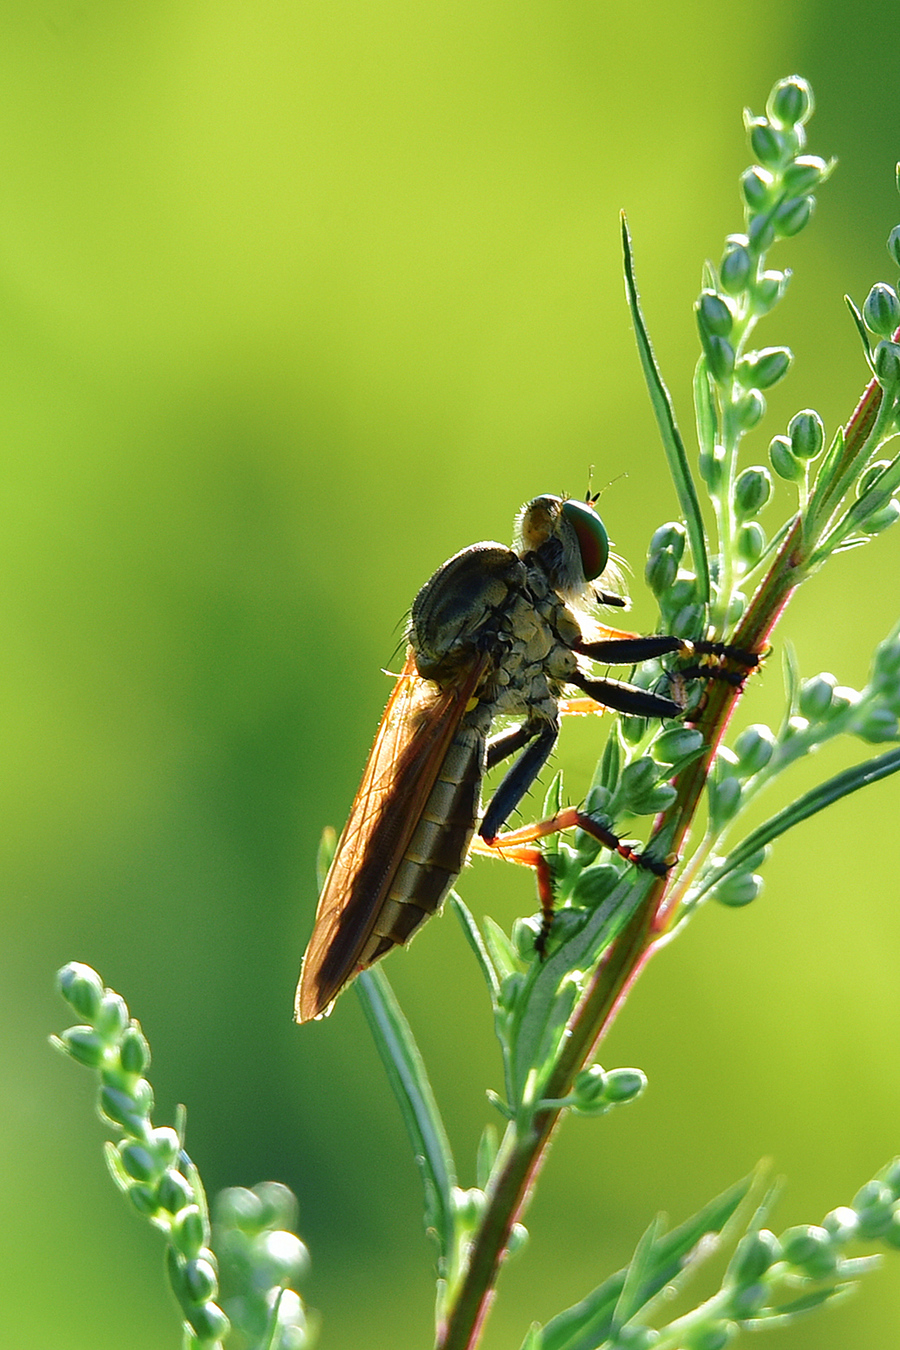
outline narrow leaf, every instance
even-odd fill
[[[708,602],[710,592],[708,560],[700,506],[682,438],[676,422],[672,401],[657,365],[641,310],[634,271],[630,233],[623,213],[622,220],[622,237],[627,298],[632,316],[643,372],[681,509],[686,524],[697,581],[696,590],[701,603]]]
[[[856,1286],[855,1280],[818,1289],[805,1294],[787,1303],[763,1309],[752,1317],[744,1320],[743,1324],[749,1328],[759,1329],[764,1325],[768,1327],[788,1324],[804,1313],[812,1311],[825,1304],[847,1296]]]
[[[656,1263],[654,1249],[663,1235],[665,1226],[661,1215],[657,1215],[640,1238],[626,1272],[621,1292],[617,1300],[612,1319],[612,1335],[617,1336],[622,1327],[638,1313],[646,1301],[644,1292],[651,1281]]]
[[[844,298],[862,345],[865,359],[870,369],[874,374],[874,370],[868,333],[861,313],[855,303],[850,296],[845,294]]]
[[[751,1174],[721,1194],[690,1219],[667,1234],[660,1234],[653,1245],[647,1265],[645,1281],[636,1304],[636,1311],[647,1306],[657,1295],[687,1269],[693,1253],[708,1235],[719,1235],[734,1215],[754,1184],[755,1176]],[[594,1350],[609,1338],[615,1310],[624,1289],[627,1273],[625,1268],[609,1278],[577,1304],[556,1316],[543,1328],[541,1350]]]
[[[455,891],[451,891],[449,899],[451,907],[459,922],[465,937],[475,955],[490,993],[492,1005],[496,1005],[496,1001],[500,983],[498,972],[471,912]]]
[[[701,451],[705,455],[712,459],[718,434],[718,418],[712,391],[707,362],[705,356],[700,356],[695,370],[693,387],[694,401],[698,439]]]
[[[890,776],[900,770],[900,748],[895,748],[834,776],[802,796],[748,835],[705,879],[691,895],[692,904],[731,872],[744,866],[753,855],[783,833],[837,801],[864,787]]]
[[[527,1081],[533,1069],[542,1066],[541,1053],[548,1027],[552,1024],[560,986],[571,971],[590,968],[623,928],[643,898],[655,878],[649,873],[621,881],[587,919],[583,927],[545,961],[532,963],[516,1006],[509,1033],[511,1072],[515,1103],[521,1102]]]
[[[382,969],[377,966],[359,974],[355,985],[374,1039],[399,1106],[423,1177],[426,1227],[436,1233],[442,1266],[452,1253],[454,1241],[454,1216],[451,1193],[456,1185],[456,1171],[449,1142],[421,1056],[411,1031]]]

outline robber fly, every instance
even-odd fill
[[[596,625],[586,612],[588,602],[623,607],[625,600],[597,585],[610,563],[609,539],[592,499],[582,501],[547,495],[531,500],[518,514],[515,550],[494,542],[475,543],[448,560],[421,589],[412,605],[406,662],[390,696],[355,799],[323,888],[297,991],[295,1016],[302,1023],[324,1013],[347,982],[412,935],[438,907],[463,867],[477,827],[479,839],[491,845],[536,778],[557,742],[562,694],[571,685],[606,708],[662,720],[683,713],[683,703],[614,679],[594,677],[588,662],[629,665],[670,653],[734,657],[747,668],[757,659],[716,642],[690,643],[670,635],[643,637]],[[634,863],[664,874],[665,864],[640,855],[599,824],[592,833]],[[485,771],[520,751],[482,814],[479,794]],[[521,719],[520,724],[487,739],[494,718],[510,715]]]

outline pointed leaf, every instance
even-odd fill
[[[450,905],[459,922],[465,937],[475,955],[490,993],[492,1005],[496,1007],[496,1001],[500,983],[499,976],[480,931],[471,912],[455,891],[451,891],[449,897]]]
[[[688,1268],[693,1254],[704,1255],[701,1241],[709,1235],[719,1235],[733,1217],[755,1181],[755,1175],[751,1174],[718,1196],[694,1216],[667,1234],[660,1234],[653,1245],[644,1285],[640,1293],[632,1296],[636,1311],[647,1307],[656,1296]],[[626,1268],[610,1277],[577,1304],[555,1317],[544,1327],[540,1350],[596,1350],[611,1334],[614,1311],[622,1295],[628,1272]]]
[[[451,1255],[454,1242],[454,1215],[452,1193],[456,1183],[456,1170],[449,1142],[421,1056],[411,1031],[382,969],[376,966],[358,975],[355,985],[374,1039],[402,1114],[422,1175],[426,1200],[425,1227],[435,1230],[443,1263]]]
[[[689,466],[683,441],[676,422],[673,405],[657,364],[642,313],[635,278],[630,236],[624,214],[622,220],[622,237],[627,297],[632,316],[642,368],[672,477],[686,524],[696,576],[696,593],[701,603],[706,603],[710,595],[708,558],[699,501]]]
[[[644,1292],[652,1280],[655,1264],[654,1250],[663,1234],[665,1226],[662,1215],[657,1215],[640,1238],[625,1273],[625,1279],[613,1313],[611,1332],[616,1338],[621,1328],[635,1316],[645,1304]]]
[[[509,1033],[511,1072],[515,1104],[522,1101],[527,1081],[533,1069],[543,1064],[542,1052],[548,1027],[552,1027],[554,1011],[559,1009],[557,998],[560,987],[573,970],[590,969],[626,924],[655,879],[650,872],[633,877],[626,877],[588,917],[583,927],[546,960],[532,962],[511,1020]],[[537,1096],[542,1095],[538,1084]]]
[[[731,872],[745,866],[750,858],[783,833],[837,801],[860,789],[896,773],[900,768],[900,748],[895,748],[838,774],[806,793],[749,834],[703,881],[690,895],[693,904]]]

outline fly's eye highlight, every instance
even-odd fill
[[[590,504],[576,499],[568,499],[562,503],[561,514],[574,531],[580,554],[585,580],[592,581],[599,577],[606,568],[609,558],[609,538],[602,520]]]

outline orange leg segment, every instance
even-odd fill
[[[580,828],[607,848],[616,852],[634,865],[664,877],[675,859],[660,862],[637,852],[602,825],[576,807],[568,807],[549,818],[515,830],[502,833],[489,841],[476,836],[472,844],[472,851],[528,866],[535,871],[542,916],[542,926],[535,945],[540,956],[544,955],[555,912],[552,871],[547,858],[540,849],[533,846],[536,841],[565,829]]]

